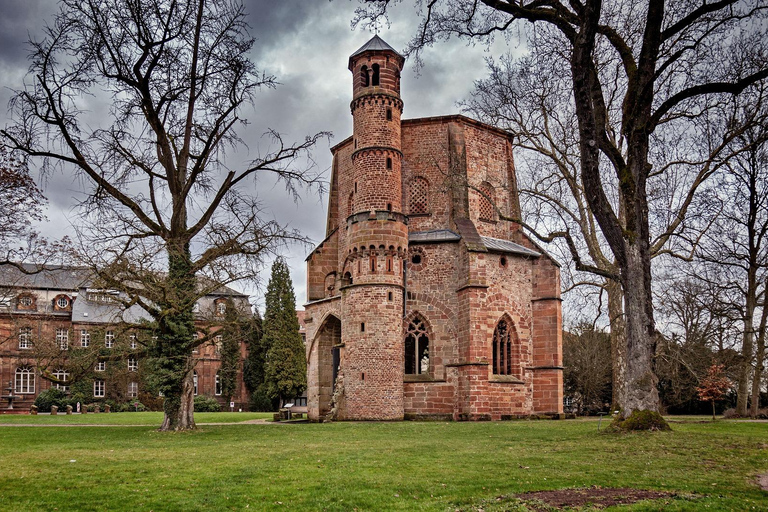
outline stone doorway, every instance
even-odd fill
[[[319,332],[317,340],[318,362],[318,386],[319,384],[318,397],[319,415],[321,418],[330,412],[330,407],[340,360],[339,347],[341,343],[341,322],[336,316],[330,315],[324,322]]]

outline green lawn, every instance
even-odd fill
[[[515,501],[500,497],[523,491],[591,486],[626,487],[672,491],[682,495],[665,503],[645,502],[621,510],[768,510],[768,494],[755,486],[755,474],[768,472],[768,423],[719,422],[677,422],[672,433],[597,434],[595,421],[522,421],[475,423],[360,423],[204,426],[192,433],[160,433],[149,427],[132,427],[0,428],[0,510],[377,510],[523,510]],[[195,416],[198,422],[217,421],[224,413]]]
[[[127,426],[146,425],[159,427],[162,422],[163,412],[122,412],[124,413],[74,414],[70,415],[60,414],[53,416],[47,414],[33,415],[10,415],[6,414],[0,415],[0,425],[5,424],[90,425],[116,425]],[[236,413],[223,412],[215,413],[202,413],[198,412],[194,414],[196,423],[234,423],[257,419],[272,419],[272,413],[254,413],[250,412]]]

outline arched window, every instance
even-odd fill
[[[519,359],[516,352],[517,347],[513,346],[514,337],[513,326],[508,318],[502,318],[498,323],[494,331],[492,348],[493,352],[493,374],[498,375],[518,375]]]
[[[198,394],[198,376],[197,372],[193,369],[193,392],[196,397]]]
[[[487,182],[483,182],[479,188],[480,194],[479,215],[479,219],[483,220],[492,221],[496,221],[495,208],[496,201],[495,198],[495,192],[493,186]]]
[[[215,395],[219,396],[222,395],[222,381],[220,373],[220,371],[219,370],[216,374],[215,379]]]
[[[371,81],[373,86],[379,86],[380,84],[380,65],[378,64],[373,64],[372,67],[373,72]]]
[[[361,83],[362,87],[368,87],[369,85],[369,70],[367,66],[363,65],[361,69]]]
[[[405,374],[412,375],[423,374],[427,374],[429,370],[429,337],[424,319],[417,315],[409,324],[405,337]]]
[[[20,394],[35,394],[35,374],[33,368],[26,366],[22,367],[18,367],[15,372],[15,383],[14,392]]]
[[[412,214],[421,214],[428,213],[428,203],[429,183],[425,178],[418,176],[410,182],[410,190],[409,213]]]
[[[53,376],[61,382],[54,383],[54,387],[65,392],[69,390],[69,386],[63,383],[68,382],[70,374],[64,369],[60,368],[53,372]]]

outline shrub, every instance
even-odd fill
[[[726,409],[723,413],[723,418],[726,419],[730,419],[739,418],[741,417],[737,412],[735,408],[728,408],[730,409]]]
[[[60,410],[64,410],[69,403],[69,401],[65,392],[59,389],[51,388],[40,393],[33,404],[37,407],[39,412],[51,412],[51,405],[56,405]]]
[[[759,419],[768,419],[768,408],[761,408],[763,409],[758,409],[757,412],[756,418]]]
[[[636,410],[627,418],[623,420],[617,418],[612,425],[612,430],[627,431],[670,431],[671,429],[665,420],[658,412],[647,410]]]
[[[219,403],[215,398],[203,395],[199,395],[194,398],[194,410],[197,412],[220,412],[221,408]]]

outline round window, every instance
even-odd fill
[[[31,306],[33,302],[32,298],[28,296],[24,296],[19,298],[19,304],[23,306]]]
[[[422,260],[422,258],[420,254],[414,254],[413,256],[412,254],[411,260],[412,264],[416,265],[421,264]]]
[[[64,308],[68,307],[69,303],[69,300],[65,297],[59,297],[57,300],[57,304],[59,308]]]

